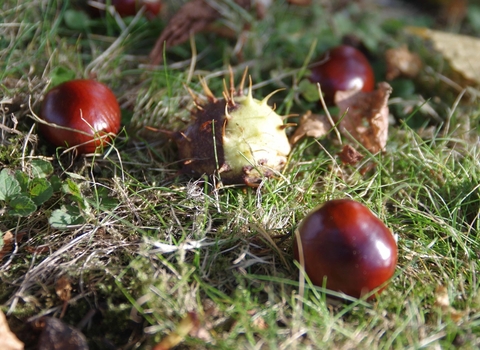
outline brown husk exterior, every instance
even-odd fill
[[[225,111],[226,102],[223,98],[198,109],[195,114],[195,120],[185,131],[176,133],[175,140],[178,148],[179,156],[183,163],[182,171],[189,175],[200,176],[204,174],[212,175],[217,174],[219,169],[223,169],[227,168],[224,157],[224,151],[221,142],[223,135],[223,127],[226,122]],[[232,179],[237,181],[242,179]]]

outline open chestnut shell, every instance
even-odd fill
[[[365,205],[349,199],[340,199],[328,201],[307,215],[299,227],[299,234],[300,242],[294,241],[294,257],[299,262],[302,253],[306,273],[314,285],[321,286],[325,285],[327,289],[342,292],[348,295],[358,298],[380,287],[392,277],[396,267],[398,254],[396,241],[391,231]]]

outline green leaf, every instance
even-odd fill
[[[99,209],[104,210],[108,210],[116,208],[118,206],[119,202],[118,200],[110,196],[109,197],[110,190],[104,187],[97,187],[96,189],[97,199],[99,199],[95,202],[90,202],[93,206]]]
[[[81,215],[79,208],[71,206],[62,206],[62,208],[57,210],[53,211],[49,220],[50,225],[55,228],[60,229],[67,229],[69,226],[81,224],[85,221]]]
[[[406,99],[409,97],[413,96],[415,92],[415,83],[410,79],[404,79],[400,78],[398,79],[393,80],[395,81],[388,82],[392,85],[393,91],[392,96],[405,98]]]
[[[67,178],[66,182],[62,186],[62,191],[66,194],[73,196],[74,200],[78,203],[78,205],[84,208],[88,207],[88,203],[85,198],[84,198],[78,185],[72,180],[68,178]]]
[[[312,83],[309,80],[305,79],[299,82],[298,89],[302,96],[304,98],[309,102],[319,102],[320,100],[318,87],[317,85]]]
[[[98,210],[105,211],[115,209],[119,204],[118,200],[112,197],[101,197],[97,199],[99,200],[97,201],[89,201],[90,205],[95,208],[100,209]]]
[[[43,178],[35,178],[29,182],[29,193],[30,197],[37,206],[40,205],[49,199],[53,194],[53,190],[51,185],[47,179]]]
[[[8,202],[8,214],[12,215],[21,216],[27,216],[33,213],[37,208],[35,204],[31,199],[24,195],[19,195],[14,198]]]
[[[52,165],[50,162],[40,159],[33,159],[31,162],[32,169],[32,173],[34,177],[44,178],[52,174],[54,170]]]
[[[66,68],[62,66],[56,66],[50,73],[50,78],[51,82],[50,85],[52,87],[59,85],[67,81],[68,81],[72,80],[76,78],[76,72]]]
[[[107,198],[102,198],[101,202],[100,207],[102,210],[112,210],[116,208],[119,204],[119,201],[116,199],[112,197],[105,197]]]
[[[62,186],[62,180],[56,175],[52,175],[49,180],[53,190],[53,192],[58,192],[61,190]]]
[[[78,30],[80,31],[88,29],[90,21],[89,17],[88,16],[85,12],[70,9],[65,11],[64,17],[65,25],[71,29]]]
[[[132,120],[135,114],[133,110],[122,109],[121,116],[121,125],[128,125]]]
[[[19,170],[18,169],[15,173],[15,177],[19,184],[21,188],[21,192],[23,193],[27,192],[28,188],[28,184],[30,180],[28,175],[25,173]]]
[[[21,188],[19,182],[15,178],[15,177],[11,175],[8,169],[4,168],[0,173],[0,200],[8,201],[21,193]]]
[[[83,199],[81,191],[79,187],[75,182],[70,179],[67,179],[65,183],[62,186],[62,190],[65,194],[69,194],[73,196],[78,200],[83,201]]]
[[[467,13],[467,18],[469,23],[477,32],[480,31],[480,6],[478,5],[469,5]]]

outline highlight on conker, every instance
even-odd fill
[[[373,69],[367,57],[359,50],[352,46],[345,45],[341,45],[332,48],[320,57],[312,64],[311,73],[309,80],[315,84],[319,83],[323,92],[325,100],[327,104],[333,104],[336,91],[341,91],[356,90],[366,92],[372,91],[375,86],[375,77]]]

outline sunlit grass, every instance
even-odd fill
[[[248,65],[258,99],[279,88],[287,88],[271,98],[280,112],[301,114],[309,109],[322,113],[317,104],[304,101],[298,88],[298,75],[308,63],[307,55],[337,42],[361,10],[352,5],[352,17],[337,13],[330,22],[327,8],[292,8],[280,0],[263,21],[254,21],[244,48],[244,59],[229,56],[236,41],[204,33],[195,38],[198,57],[190,82],[192,48],[187,44],[167,52],[172,61],[158,68],[149,67],[145,58],[162,25],[139,17],[120,23],[109,17],[95,20],[82,32],[75,31],[65,23],[64,12],[72,8],[70,4],[44,0],[23,4],[11,0],[2,6],[4,21],[1,25],[0,60],[3,99],[19,97],[25,104],[14,112],[18,125],[6,113],[0,114],[2,124],[20,131],[20,136],[2,132],[0,166],[27,171],[29,160],[38,157],[51,162],[62,185],[68,178],[79,186],[86,203],[82,211],[84,223],[65,230],[56,230],[47,223],[52,211],[75,200],[60,190],[32,216],[17,218],[3,213],[0,230],[25,233],[13,255],[3,258],[0,267],[0,299],[3,311],[10,312],[11,323],[26,343],[33,342],[24,323],[44,315],[59,317],[62,305],[55,292],[55,280],[67,275],[75,289],[64,319],[70,325],[81,323],[92,348],[105,348],[105,343],[127,348],[147,348],[173,330],[188,311],[197,312],[208,335],[187,337],[184,343],[188,348],[244,349],[359,349],[476,348],[480,343],[480,300],[477,274],[480,239],[480,186],[479,113],[476,107],[442,101],[455,111],[449,125],[447,112],[439,113],[441,122],[425,119],[423,128],[410,128],[408,115],[401,115],[391,129],[386,153],[367,156],[355,166],[343,165],[336,155],[341,149],[333,135],[320,140],[304,139],[293,148],[286,170],[276,179],[263,182],[258,189],[233,187],[215,188],[206,179],[190,179],[180,174],[175,147],[165,133],[148,130],[145,125],[164,130],[181,130],[189,121],[193,104],[185,85],[200,94],[202,90],[197,76],[206,77],[213,92],[220,97],[229,64],[238,77]],[[298,271],[292,257],[293,233],[308,212],[326,200],[346,197],[365,203],[398,236],[399,262],[394,278],[376,301],[331,299],[324,290],[308,285],[304,294],[299,293]],[[37,134],[29,115],[37,110],[44,92],[62,71],[81,79],[92,75],[113,88],[122,106],[125,128],[106,155],[78,158],[51,149]],[[437,306],[438,286],[446,286],[452,310]],[[367,39],[373,49],[380,49],[389,36],[381,30],[381,37]],[[371,25],[382,25],[376,16]],[[93,309],[95,317],[84,318]]]

